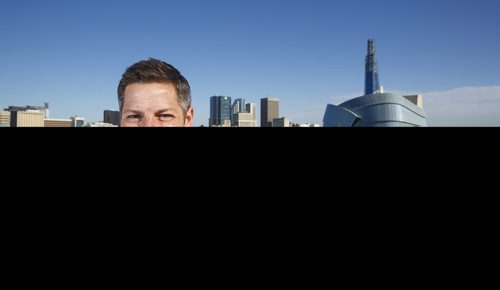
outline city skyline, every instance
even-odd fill
[[[141,2],[128,0],[48,0],[44,1],[20,0],[4,3],[0,15],[0,34],[4,37],[0,55],[0,107],[51,104],[51,115],[55,118],[68,118],[74,115],[84,116],[87,122],[102,121],[102,111],[118,108],[116,89],[119,79],[127,67],[140,60],[152,57],[161,59],[177,67],[192,85],[195,125],[208,125],[211,96],[229,96],[234,99],[243,98],[252,103],[268,97],[280,99],[280,113],[296,123],[321,123],[325,106],[330,103],[338,104],[363,94],[363,73],[367,39],[375,38],[381,83],[387,93],[423,95],[429,126],[469,125],[500,125],[500,59],[496,56],[500,48],[500,20],[496,14],[500,7],[500,2],[493,0],[429,0],[407,1],[389,0],[378,3],[366,0],[355,0],[346,2],[322,0],[301,1],[261,0],[189,0],[180,2],[147,0]]]

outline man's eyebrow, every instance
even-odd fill
[[[162,109],[155,112],[155,114],[160,114],[165,113],[174,112],[176,111],[170,108],[166,108],[168,109]]]
[[[142,112],[141,111],[133,110],[125,110],[124,113],[140,114],[142,114]]]

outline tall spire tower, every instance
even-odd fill
[[[324,127],[427,127],[426,117],[423,107],[422,96],[416,95],[404,96],[385,92],[379,81],[378,68],[374,39],[368,39],[368,52],[366,58],[365,95],[348,101],[336,106],[330,104],[328,105],[323,119]]]
[[[366,62],[365,67],[366,65],[365,76],[365,95],[375,94],[377,93],[381,93],[381,87],[379,82],[378,69],[378,65],[376,55],[375,43],[374,39],[368,39],[368,53],[366,58]]]

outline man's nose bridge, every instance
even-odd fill
[[[145,115],[143,119],[143,125],[147,127],[152,127],[157,126],[157,121],[155,116],[153,115]]]

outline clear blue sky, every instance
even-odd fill
[[[0,109],[13,105],[36,105],[51,102],[51,118],[67,118],[74,114],[86,116],[87,121],[100,121],[104,109],[118,109],[116,87],[125,68],[137,61],[151,57],[159,58],[176,66],[188,79],[192,87],[196,124],[208,124],[209,96],[224,95],[256,102],[261,98],[271,96],[281,98],[281,112],[293,121],[320,123],[326,103],[346,101],[346,97],[362,93],[364,62],[367,38],[376,38],[381,80],[387,91],[438,92],[463,87],[500,87],[500,0],[387,0],[381,1],[359,0],[342,1],[330,0],[200,0],[169,1],[165,0],[25,0],[3,1],[0,13]]]

